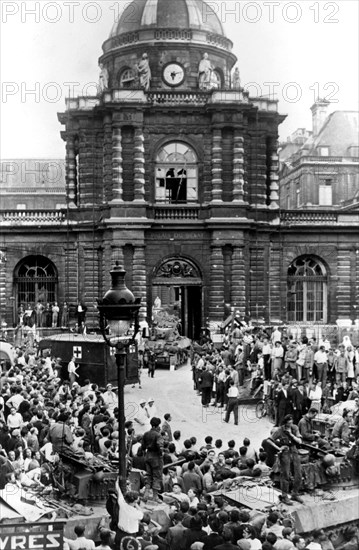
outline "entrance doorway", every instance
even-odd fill
[[[152,285],[152,319],[168,319],[177,324],[177,327],[181,335],[195,340],[199,339],[202,325],[202,280],[198,268],[191,261],[182,259],[171,259],[162,263],[156,271]]]

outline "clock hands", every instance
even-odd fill
[[[176,75],[181,75],[182,73],[182,71],[172,71],[170,74],[170,75],[173,81],[175,79]]]

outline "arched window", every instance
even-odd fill
[[[168,204],[197,202],[198,198],[198,169],[197,156],[191,147],[184,143],[180,142],[171,142],[162,147],[159,151],[156,158],[156,171],[155,194],[156,202],[162,202]]]
[[[126,68],[120,73],[119,78],[119,82],[120,88],[132,88],[134,85],[136,77],[135,71],[130,68]]]
[[[327,271],[323,263],[317,258],[303,256],[294,260],[288,269],[287,288],[287,301],[288,321],[297,322],[327,322],[327,286],[328,278]]]
[[[33,307],[38,301],[47,304],[57,301],[57,290],[58,282],[57,271],[54,265],[50,260],[43,256],[29,256],[21,261],[15,271],[14,278],[15,294],[18,308],[22,304],[26,307],[29,303]]]

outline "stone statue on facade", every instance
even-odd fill
[[[151,71],[149,63],[148,56],[146,53],[144,53],[140,62],[136,65],[137,73],[139,80],[140,86],[143,90],[148,91],[150,87],[151,77]]]
[[[238,90],[240,89],[241,85],[240,78],[240,74],[239,69],[240,68],[236,67],[233,74],[232,83],[232,88]]]
[[[108,89],[109,83],[109,74],[107,69],[101,62],[99,66],[101,70],[99,77],[99,93],[101,93],[106,90]]]
[[[211,89],[212,85],[212,78],[213,68],[211,62],[207,53],[205,53],[199,65],[198,76],[198,81],[200,90],[207,90]]]

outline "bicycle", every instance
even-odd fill
[[[256,415],[258,419],[261,419],[268,415],[268,419],[273,423],[275,422],[275,413],[273,400],[268,398],[266,395],[265,397],[256,404]]]

